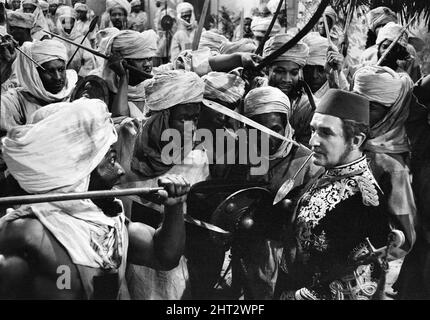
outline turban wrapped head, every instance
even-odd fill
[[[398,20],[395,12],[394,12],[390,9],[386,7],[377,7],[377,8],[370,10],[368,14],[369,28],[371,31],[376,32],[377,27],[383,26],[390,22],[398,23],[397,22]]]
[[[239,52],[246,52],[253,53],[256,51],[257,47],[256,43],[251,39],[247,38],[243,38],[243,39],[233,42],[224,42],[220,47],[220,53],[223,54],[229,54]]]
[[[47,11],[49,9],[49,5],[48,2],[47,2],[43,0],[39,0],[39,5],[42,10],[43,11]]]
[[[378,46],[383,42],[386,40],[394,41],[400,34],[403,28],[402,26],[393,22],[389,22],[382,28],[380,30],[377,37],[376,44]],[[402,36],[401,37],[397,43],[405,48],[409,47],[408,46],[408,36],[407,32],[403,32]]]
[[[74,7],[74,10],[77,11],[83,11],[88,12],[89,10],[89,9],[88,5],[83,3],[77,2]]]
[[[168,109],[179,104],[198,103],[203,101],[203,96],[205,89],[205,83],[196,73],[182,70],[174,70],[154,75],[152,79],[145,80],[144,85],[146,96],[146,103],[150,111],[160,111]]]
[[[70,103],[61,103],[48,109],[53,112],[47,112],[42,108],[44,115],[38,117],[37,112],[33,115],[38,122],[13,128],[9,131],[7,136],[3,141],[3,155],[8,169],[24,190],[30,193],[43,193],[77,184],[83,180],[88,179],[91,173],[103,159],[111,146],[118,138],[106,106],[101,100],[83,98]]]
[[[61,101],[69,97],[77,81],[77,73],[73,70],[67,70],[66,72],[67,78],[65,86],[62,91],[56,94],[52,94],[45,89],[41,80],[35,64],[22,54],[18,54],[18,57],[16,61],[16,70],[19,83],[24,89],[32,94],[37,99],[51,103]],[[20,49],[29,56],[33,58],[38,64],[42,65],[48,62],[59,59],[65,62],[67,61],[67,49],[62,43],[55,40],[43,40],[45,41],[25,42]]]
[[[137,6],[141,6],[141,1],[139,0],[133,0],[130,2],[130,6],[132,7]]]
[[[193,26],[196,20],[195,18],[194,7],[190,3],[186,2],[181,2],[183,3],[179,3],[176,8],[177,16],[177,20],[188,29],[189,28]],[[183,19],[182,18],[182,14],[189,11],[191,11],[191,17],[190,22],[188,22]]]
[[[265,34],[267,30],[268,29],[272,19],[272,15],[267,17],[254,17],[251,23],[251,30],[256,37],[264,37]],[[271,37],[279,33],[281,29],[281,27],[278,21],[276,21],[273,27],[269,36]]]
[[[279,2],[282,0],[271,0],[267,3],[267,7],[269,11],[273,14],[275,14],[277,8],[279,4]],[[281,12],[284,8],[285,4],[285,1],[282,7],[281,8]]]
[[[226,103],[231,104],[237,103],[241,99],[245,92],[245,83],[243,79],[236,75],[227,73],[219,72],[211,72],[202,78],[205,84],[204,98],[210,100],[219,100]]]
[[[10,11],[8,12],[7,13],[7,17],[9,25],[15,27],[19,27],[27,29],[31,29],[34,25],[35,21],[35,17],[34,14],[15,11]]]
[[[113,36],[111,40],[111,52],[118,52],[123,58],[134,59],[141,59],[154,57],[156,55],[157,45],[157,39],[158,37],[154,30],[148,30],[141,33],[133,30],[123,30]]]
[[[206,31],[202,33],[198,49],[208,48],[212,51],[216,51],[219,52],[222,44],[229,41],[226,37],[218,33],[211,31]]]
[[[289,61],[297,63],[301,67],[305,67],[306,63],[309,53],[309,49],[307,45],[303,42],[299,41],[295,46],[283,54],[274,61],[276,62]],[[267,57],[293,38],[293,36],[286,34],[278,34],[268,40],[265,44],[263,52],[263,57]]]
[[[289,117],[291,110],[291,106],[289,98],[279,89],[270,86],[255,88],[249,92],[245,98],[244,103],[244,115],[247,117],[252,117],[256,115],[264,114],[269,113],[281,113],[285,114]]]
[[[334,25],[337,21],[337,17],[338,18],[336,11],[330,6],[327,6],[324,12],[324,15],[328,17],[332,20],[332,21]]]
[[[131,11],[131,7],[129,2],[126,0],[107,0],[106,3],[106,9],[109,14],[110,14],[112,10],[116,8],[120,8],[124,10],[127,16],[130,15]]]
[[[322,37],[318,32],[312,32],[303,38],[303,42],[308,45],[309,49],[309,54],[307,60],[306,65],[310,65],[325,66],[327,59],[326,60],[327,51],[329,47],[328,43],[327,38]]]
[[[377,102],[387,107],[390,107],[397,101],[400,94],[403,83],[402,79],[398,73],[387,67],[371,66],[366,66],[357,70],[354,75],[354,86],[353,91],[358,93],[370,100]]]

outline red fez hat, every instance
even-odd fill
[[[346,120],[353,120],[362,123],[369,124],[369,100],[363,96],[347,91],[336,89],[329,89],[320,101],[316,108],[316,113],[319,113],[334,116]]]

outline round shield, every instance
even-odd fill
[[[234,238],[245,236],[251,236],[256,233],[260,234],[262,229],[260,221],[265,220],[265,215],[269,216],[273,210],[272,207],[273,197],[268,189],[260,187],[254,187],[241,190],[233,194],[223,201],[215,210],[212,215],[210,222],[215,225],[231,233],[230,235],[226,235],[218,233],[211,232],[212,239],[218,244],[222,244],[226,247],[230,245]]]
[[[161,22],[161,26],[164,31],[170,31],[172,28],[174,23],[174,19],[169,15],[166,15],[162,17]]]
[[[105,80],[95,75],[91,75],[83,78],[79,80],[76,86],[71,95],[71,101],[76,100],[84,96],[91,99],[99,99],[105,102],[109,107],[109,90],[107,84]]]

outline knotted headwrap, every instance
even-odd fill
[[[398,20],[396,14],[390,9],[386,7],[378,7],[374,9],[369,11],[368,16],[369,25],[369,29],[375,32],[376,28],[380,26],[382,26],[390,22],[398,23],[397,22]]]
[[[141,5],[141,1],[139,0],[133,0],[130,2],[130,6],[132,7],[136,6],[140,6]]]
[[[23,28],[30,29],[34,26],[35,21],[35,17],[34,14],[15,11],[8,11],[7,14],[8,23],[10,26]]]
[[[308,45],[309,49],[309,54],[307,60],[306,65],[310,65],[325,66],[327,59],[328,42],[326,38],[322,37],[318,32],[312,32],[303,38],[303,42]]]
[[[271,86],[262,87],[256,88],[250,91],[245,98],[244,103],[244,115],[247,117],[252,117],[256,115],[268,113],[284,113],[289,117],[291,110],[291,106],[289,98],[279,89]]]
[[[243,38],[243,39],[233,42],[224,42],[220,47],[220,53],[223,54],[229,54],[239,52],[246,52],[253,53],[257,50],[257,46],[254,41],[254,40],[247,38]]]
[[[271,0],[267,3],[267,7],[272,14],[275,14],[277,8],[279,4],[279,2],[282,0]],[[282,12],[284,5],[285,7],[285,3],[284,1],[282,8],[281,6],[281,10]]]
[[[179,3],[176,8],[177,14],[177,18],[178,22],[188,29],[192,27],[195,23],[196,21],[195,19],[194,6],[187,2],[181,2],[183,3]],[[188,11],[191,11],[191,18],[189,23],[183,19],[182,20],[181,14]]]
[[[278,113],[285,114],[287,118],[287,123],[285,129],[285,137],[291,140],[294,132],[289,122],[291,111],[291,106],[289,98],[282,91],[277,88],[269,86],[254,89],[249,92],[245,98],[244,103],[244,116],[251,118],[257,115],[271,113]],[[285,157],[289,154],[293,145],[290,143],[284,140],[276,153],[270,156],[268,160],[272,160]]]
[[[179,104],[195,103],[202,102],[205,88],[205,82],[195,73],[182,70],[176,70],[158,74],[156,74],[153,78],[144,81],[144,85],[146,96],[146,104],[151,111],[159,111],[167,109]]]
[[[16,65],[16,71],[19,83],[24,89],[32,94],[36,98],[49,103],[61,101],[69,97],[76,84],[78,76],[74,70],[66,70],[66,82],[63,90],[56,94],[48,92],[44,87],[37,70],[35,64],[22,54],[18,54]],[[45,41],[25,42],[21,48],[25,53],[33,58],[37,63],[41,64],[58,59],[65,61],[67,61],[67,51],[63,44],[55,40],[43,40]]]
[[[372,138],[367,141],[365,148],[366,150],[381,153],[402,153],[410,151],[409,143],[404,126],[409,114],[409,107],[412,96],[411,90],[413,86],[413,82],[407,74],[402,73],[398,73],[387,67],[366,66],[360,69],[354,74],[354,91],[372,101],[380,103],[388,108],[387,114],[377,123],[371,129]]]
[[[202,33],[198,49],[208,48],[212,51],[216,51],[219,52],[222,44],[228,42],[229,40],[224,36],[218,33],[211,31],[206,31]]]
[[[83,3],[77,2],[74,7],[74,10],[79,11],[83,11],[88,12],[89,10],[89,9],[88,5]]]
[[[378,46],[383,42],[386,40],[394,41],[399,35],[401,31],[403,28],[402,26],[393,22],[388,22],[384,27],[380,29],[376,42],[377,47]],[[408,36],[407,32],[403,32],[402,36],[398,42],[398,44],[406,48],[408,47]]]
[[[47,2],[43,0],[39,0],[39,7],[40,7],[42,11],[47,11],[49,9],[49,5],[48,2]]]
[[[156,53],[157,47],[157,35],[153,29],[140,33],[136,31],[130,30],[125,30],[121,31],[113,36],[111,40],[112,42],[112,52],[118,52],[123,58],[136,59],[140,59],[154,57]]]
[[[129,2],[126,0],[107,0],[106,3],[106,11],[110,14],[112,10],[116,8],[120,8],[124,10],[127,16],[130,15],[131,11],[131,7]]]
[[[3,154],[9,170],[24,190],[30,193],[44,193],[53,190],[73,185],[88,177],[104,157],[112,144],[116,141],[117,135],[106,106],[101,100],[83,98],[70,103],[60,103],[53,107],[49,106],[51,112],[41,111],[45,114],[39,118],[36,113],[33,118],[36,123],[16,127],[11,129],[3,142]]]
[[[338,18],[336,11],[330,6],[327,6],[323,14],[330,18],[334,25],[337,21],[337,17]]]
[[[106,106],[101,100],[84,98],[73,102],[47,106],[51,112],[46,112],[43,108],[38,111],[43,110],[44,115],[36,117],[40,120],[36,123],[16,127],[9,131],[7,136],[3,141],[3,154],[9,170],[23,189],[30,193],[63,192],[87,192],[91,172],[99,165],[111,146],[118,138]],[[45,228],[58,240],[68,253],[73,263],[94,268],[115,269],[125,264],[126,256],[127,240],[123,214],[113,217],[109,217],[89,199],[24,205],[16,214],[30,213],[35,215]],[[124,274],[124,268],[120,273]]]
[[[366,66],[357,70],[354,76],[354,86],[353,90],[369,99],[370,101],[374,101],[390,108],[398,98],[401,93],[402,84],[402,80],[398,73],[387,67],[370,66]]]
[[[251,26],[251,30],[256,37],[263,37],[265,34],[271,22],[272,18],[273,17],[269,16],[267,17],[255,17],[252,19]],[[273,27],[269,36],[271,37],[275,35],[280,32],[281,28],[281,27],[278,21],[276,21]]]
[[[109,33],[113,35],[107,40],[105,54],[110,55],[117,51],[123,58],[134,59],[141,59],[153,57],[155,56],[157,48],[156,44],[157,36],[153,30],[148,30],[141,33],[131,30],[127,30],[119,31],[115,28],[111,28]],[[96,70],[94,74],[101,76],[107,83],[110,90],[115,93],[118,91],[118,78],[114,71],[108,67],[108,61],[105,60],[101,68]],[[128,97],[130,101],[140,102],[145,100],[145,96],[143,82],[135,86],[128,86]],[[101,42],[100,47],[105,46],[105,42]]]
[[[211,100],[219,100],[231,104],[235,103],[241,99],[245,92],[245,83],[243,79],[238,76],[231,74],[220,72],[211,72],[202,78],[205,84],[204,98]]]
[[[305,67],[306,63],[309,53],[309,49],[307,45],[303,42],[299,41],[295,46],[283,54],[275,60],[275,62],[280,61],[289,61],[297,63],[301,67]],[[290,34],[278,34],[268,40],[265,44],[263,52],[263,57],[267,57],[282,46],[293,38]]]
[[[62,60],[66,62],[68,60],[66,47],[63,44],[56,40],[46,40],[40,41],[35,42],[28,46],[31,51],[31,55],[34,60],[41,65],[47,62],[58,59]]]

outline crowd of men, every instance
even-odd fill
[[[368,42],[358,64],[350,63],[345,37],[338,34],[339,16],[331,6],[327,7],[315,28],[291,48],[275,58],[263,69],[258,67],[264,58],[270,57],[297,34],[298,28],[289,28],[283,11],[262,44],[280,0],[270,0],[259,17],[247,17],[230,40],[213,25],[200,34],[192,4],[180,1],[158,1],[153,31],[140,0],[106,0],[106,12],[93,24],[95,14],[83,0],[68,2],[59,0],[14,0],[5,2],[5,22],[0,27],[0,66],[1,86],[0,119],[0,299],[222,299],[365,300],[386,298],[386,282],[393,262],[404,261],[392,290],[395,299],[430,299],[430,222],[426,214],[430,209],[430,131],[428,109],[430,105],[430,76],[421,74],[416,50],[409,42],[408,33],[392,10],[381,6],[367,11]],[[270,198],[270,206],[254,216],[239,215],[235,230],[227,230],[234,243],[227,249],[214,240],[228,227],[210,219],[213,211],[229,194],[216,201],[204,192],[211,186],[220,194],[255,187]],[[44,202],[36,201],[1,205],[4,198],[104,191],[146,187],[160,192],[154,199],[141,194]],[[256,171],[256,163],[242,154],[254,152],[269,164],[264,172]],[[206,230],[184,223],[189,215],[213,224]],[[240,199],[225,210],[233,215]],[[249,135],[245,147],[239,136],[244,132]],[[229,137],[234,143],[227,145],[217,143]],[[163,26],[167,21],[173,21],[169,31]]]

